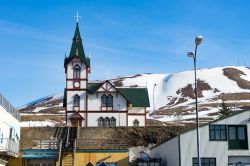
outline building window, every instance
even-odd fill
[[[228,128],[228,148],[233,150],[234,149],[248,149],[248,145],[247,130],[247,126],[245,125],[229,125]]]
[[[103,127],[104,125],[104,118],[102,117],[101,116],[98,120],[98,125],[99,127]]]
[[[80,96],[79,95],[75,95],[74,98],[73,106],[75,107],[79,107],[80,105]]]
[[[216,166],[216,158],[200,158],[200,162],[201,166]],[[193,158],[193,166],[198,166],[198,159],[197,158]]]
[[[110,122],[110,126],[112,127],[116,126],[116,119],[113,117],[111,117]]]
[[[133,126],[139,126],[139,122],[136,118],[133,122]]]
[[[107,116],[105,119],[104,126],[106,126],[106,127],[110,126],[110,120]]]
[[[226,125],[209,125],[209,136],[211,141],[226,141],[227,139],[227,134]]]
[[[104,107],[113,107],[113,97],[110,93],[108,96],[104,94],[101,96],[101,106]]]
[[[102,107],[106,107],[106,99],[107,97],[104,93],[101,97],[101,105]]]
[[[107,98],[107,106],[109,107],[113,107],[113,97],[110,93]]]
[[[76,65],[73,69],[73,79],[80,79],[80,77],[81,69],[79,65]]]

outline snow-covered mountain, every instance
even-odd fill
[[[147,86],[151,105],[148,109],[148,119],[156,119],[163,122],[189,123],[194,121],[195,115],[195,106],[194,108],[195,97],[193,92],[194,88],[194,70],[186,71],[170,74],[139,74],[130,76],[114,78],[110,80],[116,86]],[[227,66],[227,67],[206,68],[197,70],[197,75],[199,114],[201,122],[206,122],[214,119],[218,117],[218,111],[220,103],[224,100],[227,105],[233,108],[233,110],[247,109],[250,105],[250,68],[244,67]],[[24,117],[27,113],[40,114],[62,114],[63,112],[62,104],[63,94],[50,95],[27,104],[19,108],[19,109]]]

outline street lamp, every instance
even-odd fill
[[[196,36],[195,41],[195,53],[191,52],[187,52],[187,56],[193,58],[194,68],[195,84],[195,100],[196,116],[196,123],[197,139],[197,154],[198,166],[200,166],[201,162],[200,164],[200,148],[199,131],[199,125],[198,108],[198,97],[197,86],[196,69],[196,56],[198,44],[199,46],[203,40],[203,37],[201,35],[197,35],[199,36]]]
[[[155,92],[155,88],[157,84],[155,82],[153,89],[153,103],[154,117],[154,127],[155,125],[155,94],[154,96]]]
[[[116,105],[118,106],[119,116],[119,128],[120,126],[120,104]]]

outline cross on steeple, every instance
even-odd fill
[[[73,17],[77,18],[76,19],[76,23],[78,23],[79,18],[80,18],[82,17],[78,15],[78,11],[77,10],[77,15]]]

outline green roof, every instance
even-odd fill
[[[66,66],[72,59],[76,57],[80,59],[83,63],[89,67],[90,67],[90,60],[87,56],[86,58],[85,55],[84,51],[81,37],[78,25],[78,22],[76,25],[76,29],[74,35],[72,44],[70,52],[69,57],[66,57],[64,61],[64,66]]]
[[[134,107],[150,107],[150,104],[148,94],[147,88],[117,88],[120,93],[124,96],[131,102],[133,108]]]
[[[100,83],[88,83],[88,85],[87,90],[92,94],[104,83],[98,82]]]

